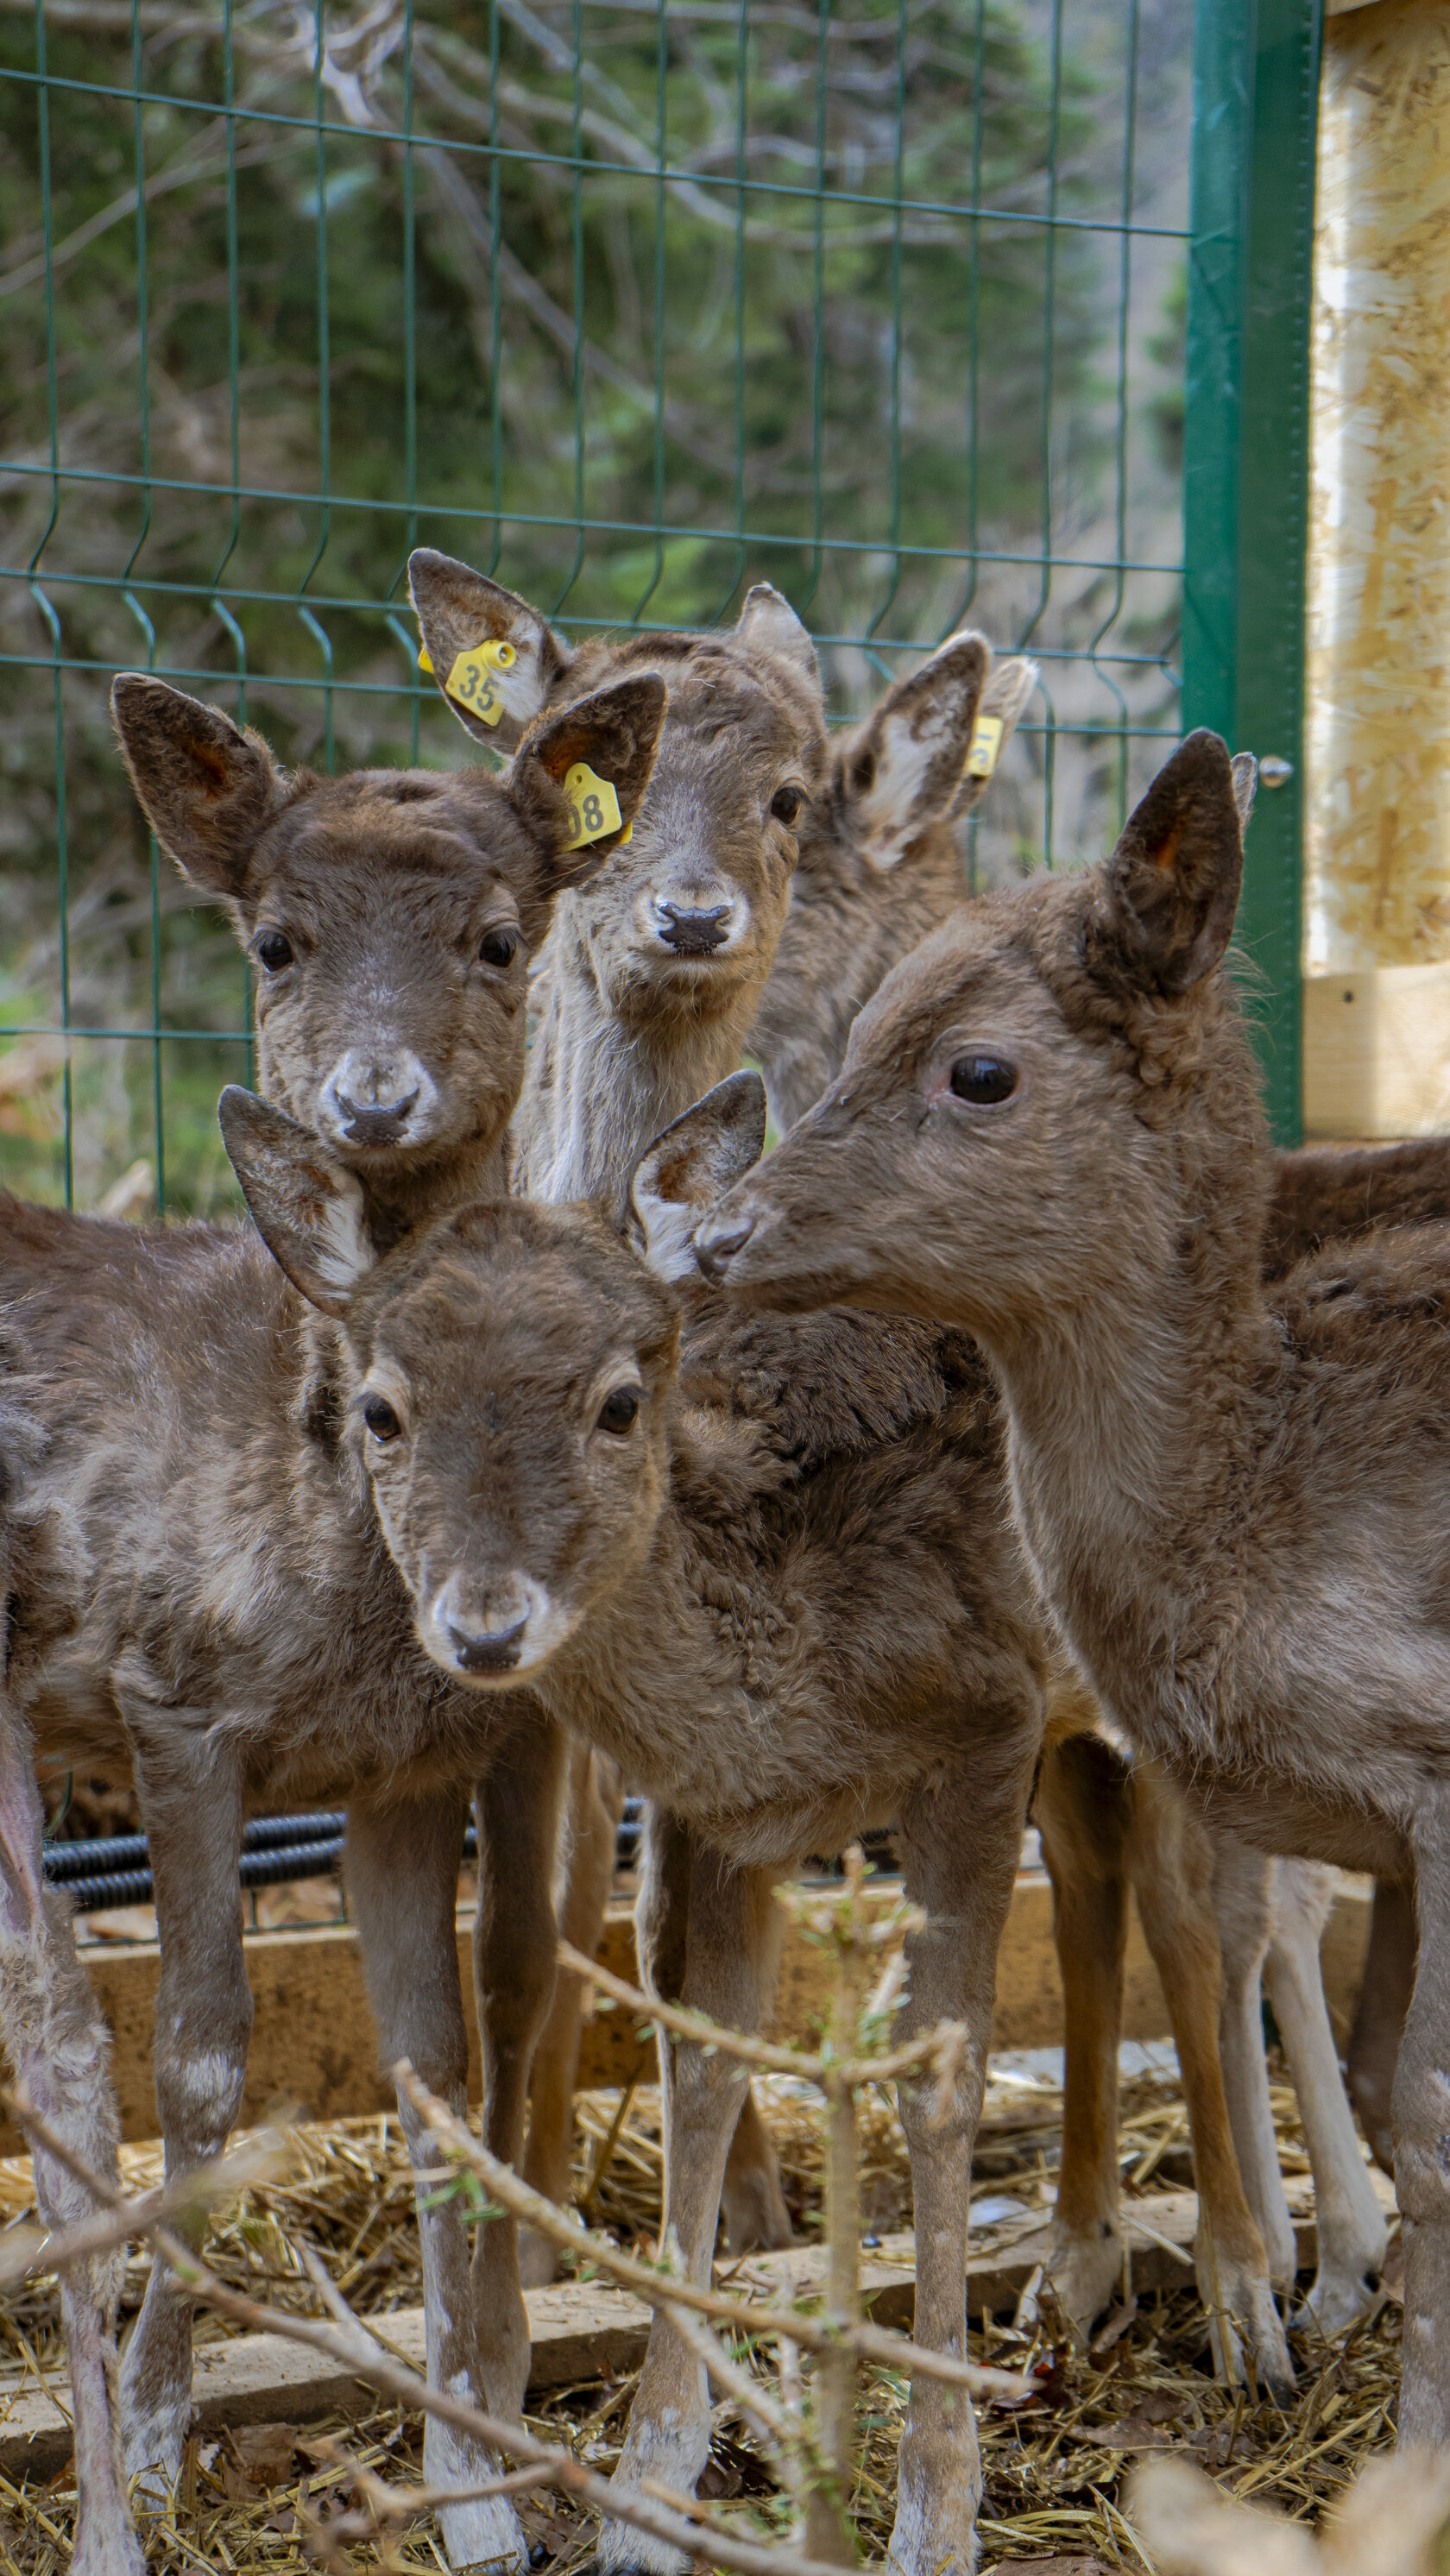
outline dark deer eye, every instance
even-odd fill
[[[999,1103],[1009,1098],[1016,1089],[1018,1080],[1017,1068],[1009,1061],[995,1055],[983,1053],[964,1056],[951,1065],[950,1088],[955,1096],[969,1102],[986,1105]]]
[[[772,800],[770,810],[772,816],[788,828],[794,825],[805,801],[803,791],[793,786],[783,786],[777,790]]]
[[[369,1432],[382,1443],[391,1442],[400,1436],[401,1425],[394,1409],[384,1398],[374,1396],[367,1399],[363,1407],[363,1418]]]
[[[638,1390],[632,1387],[621,1387],[613,1390],[603,1403],[598,1419],[598,1428],[622,1436],[633,1427],[639,1412],[640,1398]]]
[[[277,973],[293,962],[294,953],[290,942],[280,930],[268,929],[260,934],[255,943],[255,953],[261,965],[270,973]]]
[[[487,930],[482,936],[479,953],[482,961],[496,968],[506,968],[511,962],[516,952],[518,941],[516,934],[505,927]]]

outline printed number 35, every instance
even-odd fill
[[[492,711],[498,700],[493,680],[485,668],[477,663],[470,663],[466,668],[456,693],[460,699],[481,715]]]

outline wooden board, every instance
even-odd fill
[[[266,2333],[201,2346],[194,2370],[194,2426],[202,2432],[272,2421],[303,2424],[327,2417],[360,2418],[377,2402],[364,2381],[283,2337]],[[530,2388],[537,2392],[623,2374],[639,2364],[649,2328],[648,2308],[626,2293],[594,2283],[526,2292],[533,2348]],[[1197,2200],[1190,2191],[1124,2200],[1123,2219],[1135,2292],[1181,2286],[1191,2279],[1189,2252],[1196,2223]],[[53,2477],[71,2455],[70,2427],[62,2403],[31,2380],[0,2390],[0,2473],[12,2481]],[[968,2284],[968,2314],[1010,2314],[1045,2252],[1050,2217],[1045,2213],[986,2231],[972,2247]],[[875,2322],[904,2332],[912,2325],[914,2244],[908,2231],[886,2237],[862,2268]],[[734,2287],[746,2281],[790,2296],[824,2285],[824,2254],[805,2248],[730,2267]],[[379,2328],[408,2361],[423,2367],[423,2312],[413,2307],[380,2318]],[[1308,2182],[1296,2177],[1286,2185],[1295,2218],[1300,2270],[1312,2269],[1317,2254]],[[1377,2172],[1373,2178],[1386,2210],[1393,2208],[1392,2186]],[[57,2394],[68,2405],[68,2389],[60,2382]]]
[[[360,2115],[390,2107],[393,2096],[381,2076],[358,1939],[352,1927],[338,1925],[247,1935],[245,1954],[256,2014],[241,2121],[253,2126],[284,2107],[318,2120]],[[123,2137],[131,2141],[156,2135],[152,2041],[160,1956],[154,1940],[124,1945],[92,1943],[80,1950],[115,2038],[114,2073],[120,2097]],[[1019,1874],[999,1961],[994,2046],[1014,2049],[1062,2044],[1062,2006],[1052,1935],[1050,1890],[1044,1873],[1036,1869]],[[578,2082],[582,2088],[616,2086],[648,2071],[651,2043],[642,2046],[634,2015],[602,2002],[585,2031]],[[1331,2005],[1342,2038],[1352,2014],[1368,1935],[1368,1899],[1364,1888],[1347,1886],[1336,1905],[1324,1950]],[[1123,2037],[1140,2041],[1168,2037],[1167,2009],[1134,1913],[1127,1948]],[[780,2036],[804,2036],[820,1997],[821,1953],[792,1930],[785,1945],[776,2027]],[[475,2101],[481,2092],[481,2064],[473,1999],[470,1916],[459,1915],[458,1950],[470,2044],[469,2094]],[[636,1977],[632,1915],[620,1904],[611,1909],[600,1957],[625,1978]],[[0,2121],[0,2154],[22,2153],[24,2142],[13,2127]]]

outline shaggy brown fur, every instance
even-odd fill
[[[1222,958],[1241,878],[1241,836],[1227,754],[1214,737],[1193,736],[1158,778],[1104,869],[1004,896],[953,923],[896,970],[857,1025],[840,1080],[761,1174],[732,1195],[702,1233],[702,1253],[743,1298],[800,1309],[837,1299],[958,1319],[988,1348],[1008,1405],[1014,1502],[1036,1572],[1077,1658],[1132,1739],[1262,1847],[1418,1878],[1420,1962],[1396,2083],[1397,2182],[1408,2228],[1404,2437],[1442,2443],[1450,2433],[1450,2182],[1444,2157],[1450,1836],[1446,1571],[1450,1558],[1450,1456],[1445,1452],[1450,1236],[1409,1227],[1303,1263],[1266,1304],[1260,1273],[1271,1173],[1253,1057]]]
[[[928,1914],[913,1951],[910,2027],[948,2015],[967,2021],[971,2044],[950,2117],[933,2127],[926,2100],[904,2092],[918,2221],[917,2335],[961,2350],[969,2151],[984,2080],[995,1960],[1041,1727],[1043,1664],[1035,1612],[997,1496],[1001,1469],[996,1404],[972,1346],[937,1326],[864,1327],[852,1346],[864,1383],[834,1445],[792,1363],[818,1340],[828,1370],[833,1328],[751,1325],[738,1377],[710,1295],[661,1283],[606,1210],[513,1205],[469,1211],[359,1277],[344,1325],[354,1422],[371,1389],[392,1413],[363,1451],[379,1517],[430,1651],[457,1668],[452,1637],[504,1638],[541,1706],[584,1731],[690,1827],[684,1993],[718,2018],[749,2028],[769,2004],[771,1879],[800,1859],[894,1815],[909,1886]],[[759,1146],[765,1110],[758,1080],[740,1075],[668,1133],[642,1164],[624,1225],[667,1275],[676,1270],[680,1213],[696,1213]],[[910,2576],[971,2565],[978,2470],[969,2412],[918,2388],[902,2453],[897,2555]],[[697,2275],[709,2270],[724,2157],[745,2077],[726,2060],[678,2050],[668,2088],[670,2219]],[[692,2484],[708,2449],[709,2403],[697,2367],[665,2326],[656,2327],[620,2472]],[[232,1148],[259,1225],[300,1275],[292,1208],[271,1164],[233,1127]],[[638,2537],[607,2532],[605,2564],[640,2563]],[[507,1672],[474,1659],[478,1687],[506,1688]]]

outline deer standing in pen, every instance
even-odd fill
[[[116,2128],[100,2013],[75,1955],[64,1901],[44,1892],[32,1749],[134,1771],[149,1839],[162,1951],[156,2058],[158,2108],[173,2175],[219,2150],[240,2103],[250,2022],[236,1873],[244,1802],[349,1794],[348,1872],[377,2014],[390,2055],[416,2047],[460,2106],[466,2051],[452,1930],[467,1785],[491,1767],[491,1796],[509,1805],[508,1732],[418,1653],[369,1509],[343,1446],[330,1328],[288,1293],[250,1234],[208,1225],[145,1230],[5,1202],[1,1230],[8,1628],[0,1729],[1,2025],[16,2075],[66,2140],[114,2175]],[[367,771],[338,781],[284,776],[258,737],[148,677],[117,683],[117,725],[147,812],[193,882],[226,900],[258,966],[258,1053],[265,1077],[346,1179],[337,1222],[365,1204],[371,1241],[394,1242],[430,1206],[504,1186],[504,1132],[523,1074],[526,964],[562,885],[606,861],[608,845],[577,849],[563,777],[581,757],[611,774],[626,823],[647,784],[665,691],[645,674],[544,725],[507,780]],[[75,2562],[87,2576],[140,2567],[117,2445],[114,2264],[66,2284],[80,2502]],[[127,2461],[153,2495],[174,2484],[191,2409],[191,2299],[158,2263],[127,2356],[121,2391]],[[442,2210],[422,2215],[429,2365],[436,2379],[480,2375],[463,2220]],[[496,2503],[449,2508],[444,2525],[455,2558],[524,2555],[513,2509]],[[478,2475],[476,2451],[430,2429],[432,2474]],[[75,2190],[39,2155],[37,2197],[52,2224],[71,2212]],[[480,1908],[479,1969],[487,1986],[498,1927]],[[523,1850],[510,1915],[525,1913],[534,1888]],[[548,1847],[534,1856],[547,1918]]]
[[[1311,1257],[1266,1293],[1260,1273],[1272,1173],[1256,1069],[1224,959],[1242,876],[1242,827],[1228,751],[1199,733],[1161,771],[1104,867],[1003,895],[960,915],[893,971],[855,1027],[841,1076],[760,1173],[730,1195],[696,1237],[701,1261],[742,1300],[801,1312],[834,1301],[954,1318],[982,1340],[1003,1392],[1015,1513],[1038,1579],[1074,1656],[1133,1744],[1161,1763],[1210,1818],[1260,1847],[1415,1881],[1420,1952],[1395,2082],[1396,2182],[1407,2242],[1402,2442],[1450,2442],[1450,2184],[1444,2104],[1450,2088],[1450,1611],[1447,1605],[1450,1234],[1441,1226],[1381,1232]]]

